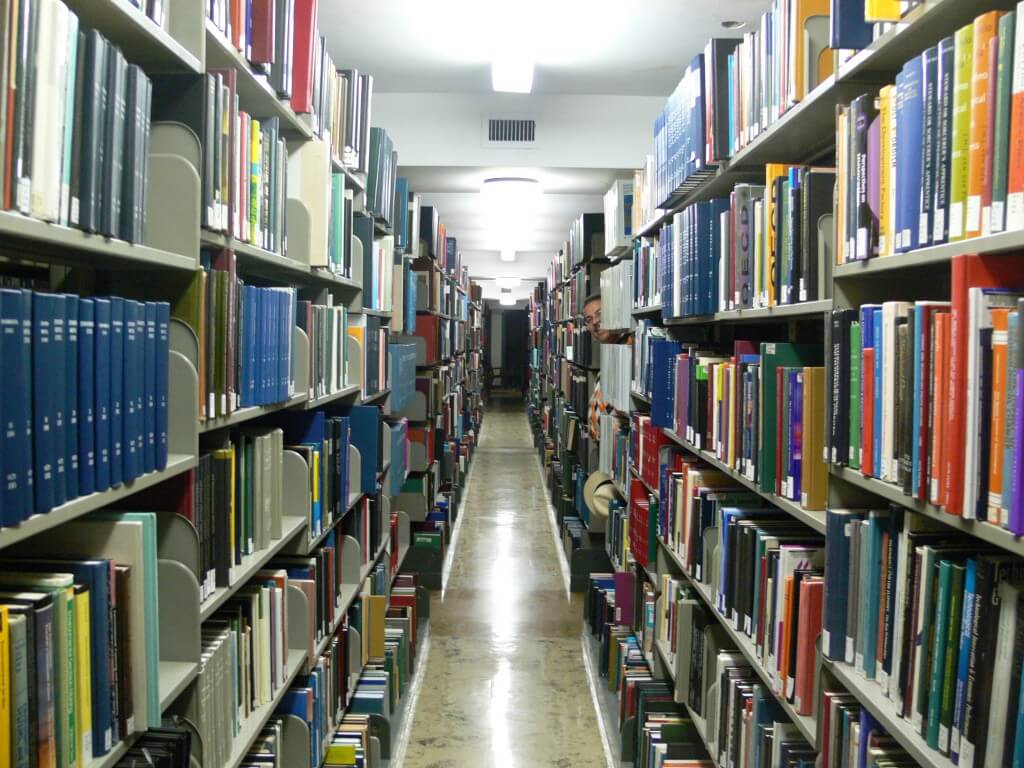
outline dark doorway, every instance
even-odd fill
[[[505,386],[520,391],[526,391],[529,333],[528,317],[526,310],[515,309],[502,312],[502,335],[503,343],[502,366],[502,378]]]

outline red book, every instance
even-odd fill
[[[230,0],[229,15],[229,22],[231,33],[231,39],[230,41],[235,49],[240,51],[243,49],[244,33],[244,29],[242,5],[242,0]]]
[[[275,50],[275,13],[274,0],[251,0],[251,32],[249,56],[250,62],[254,64],[268,64],[273,63]]]
[[[295,0],[293,24],[293,52],[292,75],[291,107],[295,113],[312,113],[313,94],[312,90],[313,76],[314,40],[316,33],[317,0]]]
[[[1019,254],[982,256],[961,254],[953,257],[951,272],[951,304],[949,384],[944,460],[943,496],[946,512],[961,516],[964,485],[964,444],[967,354],[968,346],[968,295],[971,287],[1024,289],[1024,267]]]
[[[824,586],[824,580],[820,578],[808,578],[801,581],[799,601],[800,606],[797,633],[797,662],[794,703],[798,714],[809,715],[813,712],[815,645],[822,629],[822,613]]]
[[[863,475],[870,477],[873,471],[873,436],[874,414],[874,347],[863,349],[861,369],[862,373],[861,396],[861,431],[862,439],[860,468]]]

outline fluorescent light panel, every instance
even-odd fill
[[[498,92],[521,93],[531,93],[534,71],[534,61],[519,57],[503,57],[492,62],[492,86],[494,91]]]

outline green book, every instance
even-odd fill
[[[943,682],[939,723],[939,751],[948,756],[950,749],[950,735],[953,723],[953,714],[958,671],[959,651],[963,613],[964,583],[966,568],[963,564],[955,563],[951,565],[951,594],[948,626],[945,641],[945,652]]]
[[[432,532],[418,532],[414,534],[413,542],[413,546],[428,548],[440,552],[442,548],[441,543],[441,534]]]
[[[860,325],[858,321],[853,321],[850,327],[850,367],[849,396],[849,455],[848,464],[850,469],[860,469],[861,429],[861,340]]]
[[[776,486],[776,445],[777,385],[777,368],[782,367],[802,367],[810,365],[821,365],[824,351],[822,345],[804,344],[796,344],[781,342],[765,342],[760,345],[761,369],[761,405],[759,417],[759,447],[758,452],[759,486],[762,491],[774,493]]]
[[[961,240],[965,237],[966,209],[968,191],[971,97],[973,62],[973,45],[974,33],[972,24],[968,24],[955,33],[953,126],[950,165],[949,241]]]
[[[983,212],[983,222],[990,222],[988,231],[995,233],[1005,231],[1008,182],[1009,132],[1012,97],[1016,16],[1015,11],[1009,11],[998,20],[998,53],[994,126],[992,130],[993,142],[992,152],[993,156],[991,209]]]
[[[952,563],[947,560],[941,560],[938,565],[938,589],[935,604],[935,617],[931,642],[932,648],[928,702],[926,740],[930,747],[938,750],[941,713],[942,694],[946,665],[946,645],[950,621],[952,586]]]

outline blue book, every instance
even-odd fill
[[[79,346],[79,297],[75,295],[64,295],[65,317],[64,380],[65,421],[64,428],[65,446],[65,478],[66,500],[74,499],[80,495],[79,482],[80,465],[79,456],[79,380],[78,372]]]
[[[654,427],[671,428],[674,422],[674,375],[676,355],[682,351],[682,343],[670,340],[661,339],[653,341],[651,364],[653,384],[652,389],[651,422]]]
[[[156,385],[157,367],[157,308],[154,302],[146,302],[142,304],[145,321],[145,335],[143,341],[143,397],[142,420],[143,424],[142,473],[148,473],[156,470],[156,410],[157,389]]]
[[[789,474],[791,479],[789,498],[798,502],[801,500],[802,481],[803,417],[803,372],[801,368],[796,368],[788,372],[790,381],[789,390],[790,404],[789,409],[791,425],[790,433],[791,437]]]
[[[56,295],[47,293],[35,293],[33,300],[33,337],[32,370],[33,421],[34,508],[37,513],[47,512],[54,507],[56,466],[55,436],[56,404],[55,378],[51,372],[59,366],[55,346],[52,341],[52,323],[55,311]]]
[[[168,302],[155,302],[156,330],[155,377],[155,432],[156,436],[155,447],[155,468],[158,472],[166,469],[168,459],[169,369],[170,350],[169,346],[170,306]]]
[[[133,463],[133,478],[140,476],[143,472],[146,435],[145,434],[145,386],[146,348],[146,312],[144,302],[132,301],[131,304],[136,327],[135,345],[132,349],[133,360],[132,381],[135,410],[132,426],[132,432],[136,446],[136,452]]]
[[[90,675],[92,690],[92,747],[94,756],[104,755],[111,749],[113,737],[112,688],[109,664],[111,630],[109,624],[111,605],[109,592],[111,563],[106,559],[88,560],[65,559],[51,560],[12,558],[0,561],[0,568],[35,573],[67,573],[72,575],[76,584],[84,584],[89,592],[90,640]]]
[[[950,740],[951,754],[954,763],[958,763],[966,704],[969,665],[972,647],[972,636],[971,632],[976,608],[976,582],[977,564],[975,558],[967,559],[964,580],[963,605],[962,621],[960,625],[960,638],[953,715],[953,736]]]
[[[264,404],[268,402],[268,386],[270,375],[272,357],[271,356],[270,314],[271,292],[267,289],[260,289],[258,306],[260,314],[259,324],[260,323],[257,352],[260,356],[260,377],[257,388],[257,404]]]
[[[919,187],[920,200],[917,205],[919,213],[918,242],[920,248],[931,244],[934,227],[934,207],[937,163],[936,149],[940,129],[937,123],[940,97],[938,85],[938,47],[934,46],[926,50],[921,57],[921,93],[922,135],[920,140],[921,150],[921,183]]]
[[[872,42],[873,32],[873,25],[865,21],[865,0],[831,0],[831,26],[830,47],[834,49],[846,49],[859,50],[868,46]]]
[[[1021,675],[1020,694],[1018,699],[1015,736],[1012,763],[1012,768],[1024,768],[1024,665],[1022,665]]]
[[[52,366],[47,369],[46,375],[52,379],[51,386],[54,399],[53,441],[54,459],[54,506],[60,506],[68,500],[67,492],[66,477],[70,463],[67,456],[66,423],[68,411],[65,368],[66,354],[66,301],[64,295],[54,294],[52,301],[51,330],[51,354]],[[38,386],[38,378],[34,383]]]
[[[376,476],[381,458],[381,440],[380,409],[375,406],[352,406],[341,411],[341,415],[349,417],[351,443],[359,450],[361,458],[361,473],[359,491],[369,494],[376,493]]]
[[[78,438],[79,472],[78,477],[79,493],[84,496],[92,493],[96,490],[95,413],[95,303],[93,299],[81,298],[78,303]]]
[[[279,386],[278,401],[283,402],[288,400],[291,369],[291,352],[293,336],[295,309],[292,305],[292,294],[290,290],[280,291],[280,310],[278,320],[280,331],[281,342],[279,350],[280,359],[279,372]]]
[[[902,236],[899,244],[901,251],[910,251],[919,247],[921,209],[920,188],[921,182],[922,156],[920,145],[923,130],[924,102],[922,93],[924,58],[918,55],[904,65],[905,78],[898,121],[899,142],[896,153],[898,189],[897,207],[901,209],[900,221]]]
[[[122,446],[123,456],[123,481],[127,483],[138,477],[142,447],[140,428],[141,423],[141,394],[140,375],[144,375],[143,369],[144,337],[145,329],[144,318],[140,321],[139,302],[131,300],[124,300],[124,368],[123,405],[124,409]]]
[[[95,450],[95,491],[103,491],[111,487],[112,431],[111,409],[112,386],[111,373],[112,352],[111,315],[111,301],[105,298],[97,298],[92,300],[94,305],[95,329],[94,347],[95,351],[94,378],[95,422],[94,434]]]
[[[124,458],[125,386],[125,309],[124,300],[118,297],[110,297],[109,389],[110,397],[110,482],[111,487],[122,485],[124,476]]]
[[[860,740],[859,744],[857,766],[865,766],[869,764],[868,750],[871,744],[874,740],[872,737],[876,734],[882,734],[884,731],[876,719],[870,713],[866,708],[861,708],[860,713]]]
[[[0,406],[3,416],[3,448],[0,452],[4,477],[0,522],[2,526],[14,525],[29,517],[33,511],[32,466],[32,299],[31,291],[4,289],[0,291],[0,347],[3,363],[2,396]]]
[[[874,339],[874,402],[873,425],[873,465],[872,472],[875,477],[881,477],[882,473],[881,464],[882,410],[884,342],[882,330],[882,309],[874,309],[872,330]]]

